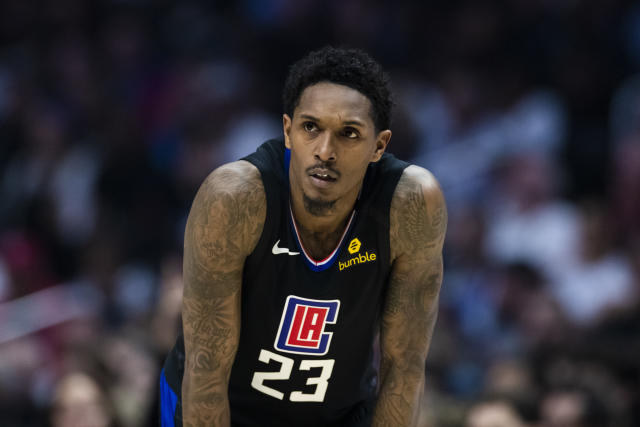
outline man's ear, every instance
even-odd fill
[[[291,128],[292,123],[292,119],[287,115],[289,114],[283,114],[283,130],[285,145],[285,147],[291,149],[291,145],[289,135]]]
[[[390,130],[386,129],[378,133],[375,144],[376,144],[375,150],[372,156],[371,162],[375,162],[379,161],[386,149],[389,143],[392,134]]]

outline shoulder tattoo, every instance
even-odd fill
[[[442,194],[436,181],[431,175],[423,169],[409,166],[398,183],[392,202],[390,216],[390,236],[393,260],[397,255],[417,251],[440,251],[443,245],[447,222],[447,213]]]

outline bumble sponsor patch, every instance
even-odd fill
[[[348,247],[349,254],[356,255],[344,262],[338,261],[339,272],[355,265],[362,264],[368,262],[374,261],[377,259],[377,255],[373,252],[370,253],[366,250],[364,254],[358,253],[361,247],[361,242],[355,237],[350,243]]]
[[[356,238],[354,238],[350,243],[348,247],[348,250],[350,254],[353,254],[359,251],[361,246],[361,242]]]

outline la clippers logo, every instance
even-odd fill
[[[312,300],[291,295],[287,297],[274,348],[281,351],[291,353],[324,356],[328,351],[332,336],[332,332],[325,332],[326,324],[335,324],[337,319],[340,304],[340,300]]]

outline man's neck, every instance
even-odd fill
[[[305,205],[303,193],[292,188],[290,199],[292,214],[298,230],[301,241],[306,250],[312,255],[314,259],[322,259],[329,255],[336,247],[346,227],[356,202],[358,193],[337,200],[331,209],[320,215],[316,212],[309,212],[309,210]]]
[[[297,225],[313,233],[331,233],[342,230],[354,208],[358,193],[336,200],[334,204],[324,212],[320,212],[316,209],[310,209],[307,202],[305,204],[303,192],[291,189],[290,197],[292,213]]]

